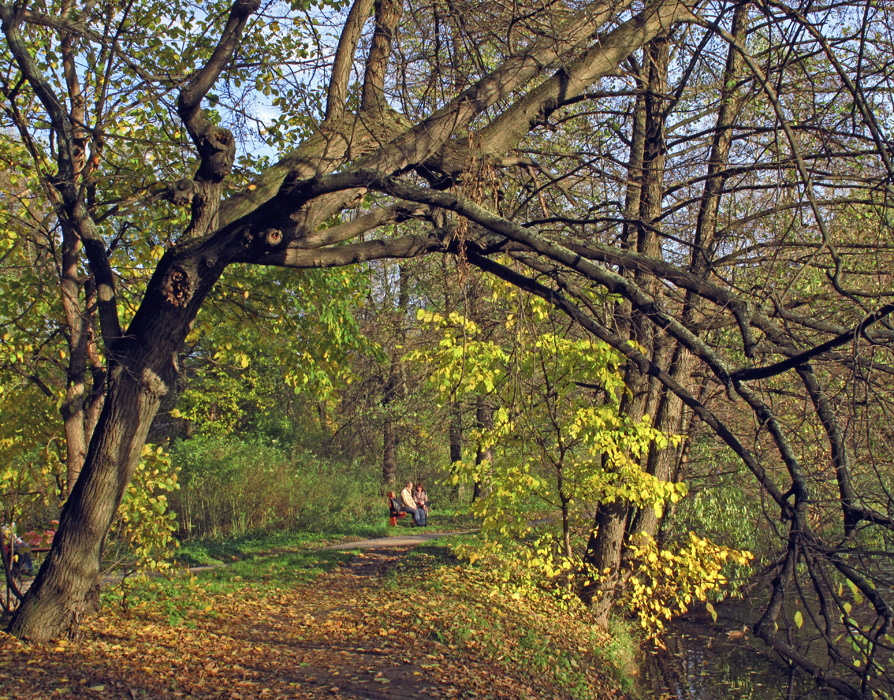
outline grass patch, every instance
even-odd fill
[[[259,558],[292,551],[301,551],[341,542],[404,535],[410,530],[417,532],[409,526],[413,519],[409,516],[398,522],[397,528],[388,525],[387,508],[382,506],[383,516],[374,522],[357,522],[334,525],[330,523],[323,524],[316,530],[257,532],[230,539],[212,538],[181,543],[175,557],[179,563],[190,566],[212,566]],[[437,511],[431,515],[430,531],[462,531],[474,529],[478,526],[477,520],[463,510],[451,508]]]
[[[462,505],[455,507],[448,507],[433,509],[428,516],[428,530],[438,532],[461,532],[480,528],[480,521],[468,512],[467,506]],[[397,527],[393,528],[388,526],[382,536],[392,536],[396,534],[407,534],[402,529],[411,529],[412,517],[409,515],[397,521]]]
[[[342,550],[324,550],[312,549],[307,546],[316,543],[304,541],[304,550],[288,551],[268,555],[262,558],[247,558],[198,574],[185,573],[169,577],[140,577],[126,581],[103,592],[104,603],[127,613],[165,622],[172,626],[189,625],[191,619],[197,615],[214,617],[226,608],[227,599],[240,597],[249,583],[254,594],[293,588],[310,582],[320,575],[352,557],[352,553]],[[299,537],[291,542],[298,547]],[[256,552],[267,551],[259,547]]]
[[[389,534],[387,519],[383,519],[379,524],[356,523],[338,527],[329,527],[319,531],[259,532],[232,539],[211,538],[198,541],[182,543],[175,558],[181,563],[191,566],[215,565],[255,559],[288,552],[296,552],[318,548],[334,543],[353,539],[357,540],[383,537]]]

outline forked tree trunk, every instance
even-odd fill
[[[733,127],[744,97],[738,83],[744,73],[745,61],[740,52],[730,45],[720,91],[720,106],[716,120],[705,183],[696,224],[695,241],[690,260],[690,271],[701,277],[709,277],[716,245],[717,218],[723,186],[726,181]],[[681,400],[667,389],[663,389],[653,423],[661,432],[683,434],[688,431]],[[646,471],[660,480],[671,480],[680,450],[667,449],[658,450],[654,445],[650,448]],[[696,364],[696,358],[677,342],[668,372],[674,380],[685,386],[691,385],[691,376]],[[659,518],[654,508],[646,507],[638,511],[630,532],[643,532],[653,537],[658,528]],[[704,304],[697,296],[689,292],[685,297],[681,321],[688,326],[694,323]],[[737,38],[744,36],[749,20],[747,3],[742,3],[735,8],[730,34]]]
[[[697,222],[696,238],[689,269],[701,276],[708,276],[715,243],[717,213],[729,157],[732,127],[742,100],[737,83],[743,70],[744,60],[734,47],[730,47],[721,89],[720,103],[709,161],[708,172]],[[588,587],[584,592],[583,599],[593,604],[596,620],[607,621],[618,582],[624,539],[639,531],[653,536],[658,528],[658,515],[650,506],[632,514],[620,505],[600,507],[585,558],[596,570],[607,575],[601,584]],[[665,42],[656,39],[649,47],[650,65],[649,94],[643,105],[645,124],[639,127],[635,119],[634,137],[642,128],[644,132],[642,184],[631,175],[633,193],[641,200],[640,221],[650,223],[660,216],[661,187],[663,166],[663,116],[659,96],[666,93],[667,59]],[[685,421],[680,400],[665,390],[655,394],[653,386],[649,392],[643,391],[643,409],[653,415],[653,425],[665,432],[682,432]],[[678,450],[659,450],[653,447],[649,452],[646,471],[662,480],[670,479]],[[695,360],[681,345],[675,343],[668,371],[675,380],[685,385],[689,383]],[[736,7],[732,27],[732,36],[741,37],[748,26],[748,6],[744,3]],[[639,237],[639,250],[659,259],[661,252],[655,249],[651,224]],[[687,293],[682,314],[687,322],[699,313],[699,299]],[[637,141],[635,137],[631,149],[631,164],[635,164]],[[649,109],[651,95],[658,95],[656,109]],[[643,380],[631,376],[634,386],[640,387]],[[636,338],[642,344],[647,346],[648,338]],[[657,356],[658,347],[653,347],[653,357]]]

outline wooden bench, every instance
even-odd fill
[[[391,526],[397,526],[397,521],[407,516],[409,514],[401,510],[399,511],[394,508],[393,500],[395,499],[395,494],[393,491],[389,491],[387,495],[388,499],[390,519],[388,524]]]

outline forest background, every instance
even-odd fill
[[[575,596],[599,623],[622,598],[639,611],[648,630],[723,581],[722,565],[754,563],[767,603],[752,632],[783,658],[849,698],[891,695],[891,595],[890,312],[890,10],[885,3],[675,2],[402,3],[390,0],[311,4],[239,0],[234,3],[13,3],[0,6],[6,64],[3,80],[2,398],[3,482],[10,516],[45,526],[65,500],[54,547],[9,628],[17,636],[41,641],[69,633],[91,600],[104,555],[121,542],[149,561],[174,533],[195,537],[354,515],[398,476],[442,479],[441,498],[465,486],[498,554],[524,562],[534,581]],[[552,510],[556,525],[532,532],[530,514]],[[174,501],[178,525],[165,512]]]

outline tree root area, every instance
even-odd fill
[[[498,698],[561,697],[565,694],[532,687],[522,679],[467,650],[449,649],[420,628],[396,627],[387,610],[401,607],[400,592],[382,578],[408,548],[366,550],[308,584],[290,588],[270,588],[247,583],[234,594],[202,589],[202,578],[183,582],[195,588],[200,605],[176,625],[158,615],[159,605],[105,611],[85,623],[80,643],[60,643],[42,647],[24,644],[6,634],[0,635],[0,699],[33,700],[62,697],[167,700],[177,698],[245,700],[259,698],[354,698],[390,700],[467,697]]]

